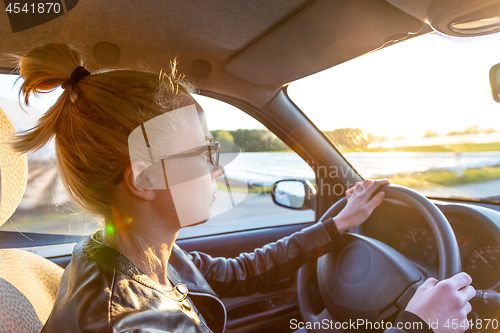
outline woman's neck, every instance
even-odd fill
[[[154,223],[154,221],[149,221],[149,227],[141,226],[136,219],[136,225],[123,228],[117,227],[117,234],[112,236],[105,233],[103,240],[107,245],[115,249],[121,253],[146,275],[154,281],[165,288],[170,289],[173,287],[168,278],[167,268],[172,249],[178,233],[179,228],[168,228],[168,223]]]

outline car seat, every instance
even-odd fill
[[[35,254],[20,249],[0,249],[0,333],[39,333],[50,314],[56,298],[59,287],[63,269],[50,261]]]
[[[63,269],[48,260],[30,252],[18,249],[0,249],[0,333],[39,333],[50,314],[58,291]],[[16,129],[0,107],[0,226],[8,220],[17,208],[26,188],[28,171],[26,155],[13,152],[10,146],[4,143],[11,139],[11,135],[16,133]]]

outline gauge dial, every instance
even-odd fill
[[[404,255],[412,259],[420,260],[424,261],[428,261],[433,259],[436,253],[436,243],[434,237],[430,231],[426,229],[422,228],[411,228],[408,232],[404,234],[400,242],[400,252]]]
[[[500,250],[499,246],[493,245],[484,245],[473,250],[467,257],[464,264],[465,270],[472,278],[472,284],[477,289],[489,289],[498,283],[500,278]]]

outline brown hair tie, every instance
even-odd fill
[[[81,80],[87,76],[92,74],[90,72],[86,70],[83,66],[78,66],[72,73],[69,80],[65,81],[61,86],[64,90],[70,83],[73,87],[74,86]]]

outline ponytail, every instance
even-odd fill
[[[143,122],[176,108],[194,91],[193,86],[181,76],[177,75],[174,61],[171,65],[171,71],[160,75],[147,71],[125,70],[101,70],[90,75],[76,79],[72,75],[77,68],[84,65],[84,60],[80,53],[65,44],[47,44],[33,49],[19,59],[20,74],[23,80],[19,95],[28,106],[31,97],[50,92],[67,82],[64,91],[53,106],[41,117],[35,127],[19,134],[14,140],[13,146],[16,151],[23,153],[38,150],[55,137],[57,163],[61,178],[70,196],[81,206],[91,212],[103,215],[111,214],[113,186],[112,181],[130,162],[128,146],[128,135]]]
[[[41,47],[35,47],[23,57],[19,58],[19,66],[20,72],[23,82],[19,92],[19,99],[23,96],[25,104],[29,106],[29,100],[31,96],[37,97],[41,94],[48,93],[53,91],[64,82],[69,79],[74,68],[83,65],[83,61],[78,52],[72,50],[65,44],[48,44]],[[40,119],[36,127],[23,133],[24,135],[17,137],[14,143],[14,149],[22,153],[39,150],[58,132],[58,124],[64,123],[68,107],[67,96],[62,96]],[[69,94],[66,90],[62,95]]]

